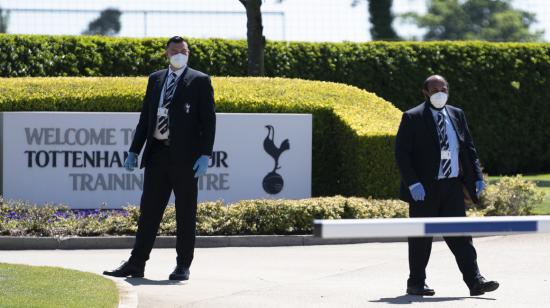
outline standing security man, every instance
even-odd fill
[[[105,275],[120,277],[143,277],[145,265],[153,246],[159,226],[172,191],[175,196],[177,231],[177,266],[169,276],[169,280],[189,280],[189,268],[193,259],[195,240],[197,204],[197,179],[206,173],[214,142],[216,118],[213,91],[209,76],[187,66],[189,51],[188,45],[179,35],[168,39],[165,53],[170,62],[169,68],[158,71],[150,75],[139,121],[124,167],[131,172],[137,165],[137,157],[147,140],[141,163],[141,168],[145,167],[144,183],[140,206],[140,214],[135,243],[129,260],[113,271],[104,271]]]
[[[427,101],[405,112],[396,137],[396,160],[401,176],[400,198],[409,204],[409,217],[466,217],[463,184],[471,200],[477,204],[479,195],[484,188],[484,184],[479,160],[466,120],[464,113],[461,109],[446,104],[449,91],[448,83],[443,77],[435,75],[428,78],[424,83],[423,93]],[[470,295],[480,295],[497,289],[500,285],[495,281],[487,281],[479,272],[476,253],[471,236],[465,237],[444,237],[445,241],[453,253],[464,280],[470,290]],[[425,284],[426,275],[425,270],[431,253],[432,238],[408,238],[410,275],[407,284],[407,293],[413,295],[435,295],[434,291]]]

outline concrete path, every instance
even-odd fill
[[[436,297],[413,297],[404,295],[406,280],[408,272],[406,243],[376,243],[332,246],[315,246],[256,248],[213,248],[197,249],[190,281],[185,283],[171,283],[167,278],[175,263],[175,251],[171,249],[155,249],[146,268],[146,279],[125,279],[138,291],[139,307],[300,307],[388,307],[405,305],[409,307],[549,307],[550,299],[550,234],[481,238],[473,240],[478,251],[480,268],[487,278],[497,280],[501,283],[501,289],[480,297],[470,297],[452,255],[444,242],[434,243],[431,260],[428,269],[428,284],[436,290]],[[0,262],[60,266],[98,273],[118,266],[119,262],[127,258],[130,250],[82,250],[0,251]]]

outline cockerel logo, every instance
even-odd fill
[[[263,143],[264,150],[274,159],[275,164],[273,170],[266,175],[263,180],[263,187],[266,192],[270,194],[277,194],[282,191],[284,185],[284,181],[281,175],[275,172],[282,167],[279,164],[279,159],[282,153],[290,149],[289,139],[285,139],[278,148],[275,144],[275,128],[271,125],[266,125],[268,133]]]

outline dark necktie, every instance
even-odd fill
[[[440,144],[441,151],[449,151],[449,143],[447,134],[446,129],[445,116],[442,112],[438,112],[438,128]],[[451,159],[441,158],[441,169],[444,176],[447,179],[450,175],[452,170],[451,167]]]
[[[175,73],[171,73],[170,78],[171,78],[168,85],[165,89],[164,94],[164,98],[163,102],[162,107],[166,107],[170,104],[174,94],[174,92],[176,85],[177,74]],[[165,134],[168,128],[168,116],[159,116],[158,123],[158,128],[161,134]]]

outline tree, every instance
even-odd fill
[[[248,76],[261,76],[265,74],[265,66],[264,62],[266,38],[263,34],[263,29],[261,9],[262,0],[238,0],[242,3],[246,10],[247,18],[247,32],[248,54]]]
[[[0,33],[7,33],[9,18],[9,12],[4,14],[3,10],[0,7]]]
[[[393,0],[368,0],[369,21],[371,25],[370,31],[372,40],[399,40],[399,37],[396,32],[393,28],[392,23],[393,25],[394,16],[391,11]],[[353,0],[352,5],[356,6],[363,0]]]
[[[247,16],[248,71],[248,75],[253,76],[261,76],[265,74],[265,68],[264,61],[266,40],[263,31],[261,8],[263,0],[239,0],[246,10]],[[373,25],[371,32],[373,39],[378,40],[395,40],[399,39],[392,26],[394,17],[391,10],[393,0],[369,0],[369,5],[370,21]],[[361,0],[352,0],[352,5],[357,5]],[[279,3],[285,0],[277,0]]]
[[[472,40],[528,42],[541,40],[544,31],[531,31],[530,27],[536,22],[535,14],[513,8],[510,0],[431,0],[428,4],[428,10],[426,14],[407,13],[403,16],[421,28],[428,29],[423,39],[428,40]]]
[[[117,9],[109,8],[102,11],[99,17],[91,22],[90,23],[87,30],[83,32],[83,34],[90,35],[103,35],[112,36],[118,34],[121,28],[120,17],[122,13]]]

